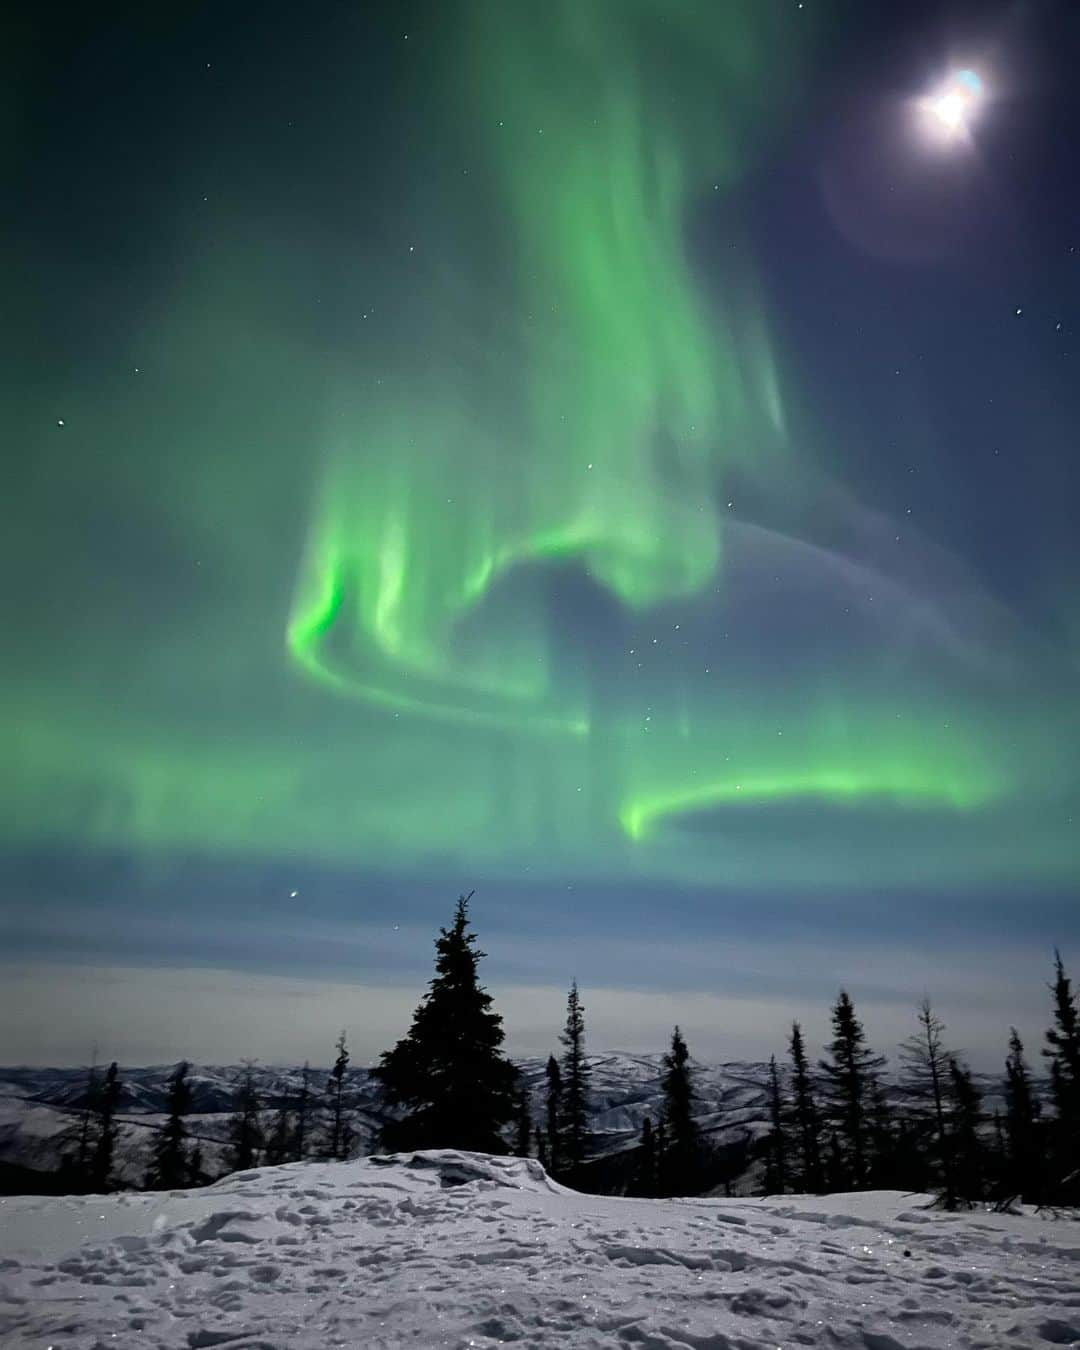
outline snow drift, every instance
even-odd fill
[[[1073,1222],[1032,1215],[949,1214],[930,1208],[928,1198],[888,1192],[766,1200],[643,1200],[580,1195],[554,1183],[537,1162],[449,1151],[429,1151],[337,1163],[303,1163],[236,1174],[205,1190],[90,1197],[0,1199],[0,1340],[8,1350],[93,1350],[112,1345],[181,1350],[324,1350],[328,1347],[584,1347],[631,1346],[667,1350],[787,1350],[794,1347],[856,1347],[860,1350],[943,1350],[1080,1344],[1080,1231]]]

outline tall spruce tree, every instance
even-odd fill
[[[560,1136],[562,1112],[562,1079],[561,1070],[557,1059],[550,1054],[545,1068],[546,1084],[546,1135],[547,1157],[546,1166],[553,1176],[558,1174],[563,1164]]]
[[[701,1151],[699,1134],[692,1115],[694,1096],[688,1049],[679,1027],[674,1027],[670,1049],[663,1058],[665,1072],[661,1080],[666,1147],[660,1170],[661,1191],[668,1195],[686,1195],[694,1193],[698,1187],[701,1171]]]
[[[167,1119],[154,1145],[146,1179],[147,1188],[155,1190],[180,1189],[191,1180],[186,1145],[188,1136],[185,1119],[191,1108],[192,1092],[188,1078],[189,1064],[182,1060],[176,1067],[170,1079],[167,1103]]]
[[[580,1166],[586,1156],[588,1144],[587,1110],[590,1074],[585,1052],[584,1006],[581,1001],[576,981],[573,980],[568,994],[566,1023],[560,1039],[564,1047],[562,1062],[562,1106],[560,1124],[560,1152],[563,1166],[571,1171]]]
[[[900,1082],[915,1118],[929,1136],[930,1152],[937,1166],[947,1206],[952,1207],[955,1200],[955,1185],[950,1132],[947,1127],[946,1105],[950,1079],[950,1058],[944,1042],[945,1025],[934,1011],[929,997],[924,997],[917,1011],[918,1031],[900,1044],[899,1051],[901,1061]]]
[[[1080,1198],[1080,1012],[1060,952],[1055,948],[1055,978],[1052,986],[1054,1023],[1046,1033],[1046,1045],[1042,1052],[1050,1066],[1050,1092],[1055,1114],[1050,1127],[1053,1193],[1047,1199],[1070,1202]]]
[[[792,1090],[792,1116],[795,1132],[794,1149],[798,1161],[800,1186],[803,1191],[817,1194],[825,1187],[821,1155],[821,1123],[815,1098],[814,1087],[800,1025],[796,1020],[792,1025],[789,1049],[792,1066],[791,1086]]]
[[[775,1055],[771,1055],[769,1063],[769,1073],[766,1091],[770,1128],[766,1140],[765,1194],[783,1194],[787,1191],[789,1170],[789,1143],[786,1123],[788,1116],[780,1073]]]
[[[350,1058],[346,1043],[346,1034],[343,1029],[335,1045],[336,1057],[327,1079],[327,1103],[328,1117],[326,1135],[326,1155],[335,1160],[347,1159],[354,1140],[354,1134],[349,1117],[348,1074]]]
[[[838,1160],[845,1184],[861,1190],[867,1186],[871,1156],[869,1120],[873,1082],[885,1062],[884,1057],[873,1054],[865,1045],[865,1034],[848,993],[842,989],[832,1012],[833,1038],[829,1046],[830,1058],[819,1061],[819,1066],[825,1075],[828,1113],[834,1125],[840,1152]]]
[[[264,1141],[260,1115],[260,1103],[253,1065],[247,1062],[238,1078],[236,1084],[235,1106],[229,1124],[226,1160],[230,1171],[246,1171],[258,1166]]]
[[[492,1010],[492,998],[478,983],[477,966],[484,953],[476,949],[476,937],[469,930],[468,905],[472,895],[459,898],[451,928],[441,929],[436,944],[436,974],[414,1015],[410,1032],[390,1051],[384,1053],[372,1076],[383,1085],[388,1102],[406,1109],[404,1118],[383,1127],[383,1145],[393,1149],[448,1147],[504,1154],[507,1150],[500,1131],[514,1117],[517,1070],[500,1052],[504,1036],[501,1016]]]
[[[120,1098],[122,1085],[119,1078],[117,1062],[110,1064],[96,1098],[97,1121],[97,1135],[90,1161],[90,1187],[93,1193],[104,1194],[112,1189],[115,1151],[118,1134],[115,1115]]]
[[[1002,1181],[1005,1198],[1019,1197],[1023,1202],[1039,1204],[1043,1201],[1043,1163],[1041,1147],[1041,1104],[1036,1094],[1018,1030],[1014,1027],[1010,1029],[1009,1053],[1006,1060],[1004,1133],[1004,1173]]]

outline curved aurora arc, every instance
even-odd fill
[[[767,477],[790,452],[772,343],[746,276],[717,301],[705,298],[688,256],[685,221],[696,202],[735,183],[760,107],[761,74],[779,48],[762,8],[598,3],[585,8],[567,0],[540,23],[500,5],[474,4],[460,79],[471,85],[491,164],[492,210],[510,233],[511,276],[479,277],[439,318],[451,346],[432,374],[406,355],[332,450],[288,633],[288,649],[299,667],[329,690],[411,718],[503,733],[523,763],[548,739],[551,753],[584,760],[563,787],[579,794],[596,764],[620,783],[602,794],[608,818],[592,821],[600,838],[617,832],[641,850],[668,822],[714,808],[775,802],[890,803],[895,808],[970,813],[1008,798],[1015,766],[1000,762],[969,718],[928,716],[952,731],[926,740],[895,724],[903,678],[876,698],[881,651],[861,654],[871,687],[857,715],[843,715],[782,685],[746,717],[739,691],[674,670],[658,699],[678,716],[656,714],[625,661],[621,686],[581,677],[594,653],[558,651],[558,617],[541,581],[544,565],[571,563],[608,598],[625,657],[649,646],[668,613],[696,607],[724,585],[725,496],[732,471]],[[490,309],[493,293],[522,320],[495,330],[474,311],[478,295]],[[644,51],[678,74],[677,84],[641,78]],[[478,332],[492,343],[476,357]]]
[[[3,689],[19,712],[11,776],[0,788],[7,836],[21,846],[60,842],[93,850],[271,859],[467,879],[668,880],[699,886],[814,888],[1072,879],[1080,866],[1064,829],[1077,733],[1074,674],[1038,648],[905,523],[905,570],[885,548],[848,546],[866,531],[825,528],[821,504],[837,498],[768,322],[748,243],[729,222],[741,180],[782,125],[803,39],[783,7],[694,0],[560,0],[542,8],[469,0],[435,8],[428,63],[414,75],[442,139],[415,125],[407,87],[387,184],[390,231],[341,248],[340,275],[362,273],[376,323],[356,318],[336,365],[300,333],[235,320],[256,308],[266,269],[244,270],[252,233],[245,219],[231,248],[208,243],[199,281],[163,324],[162,357],[197,413],[105,428],[98,446],[74,439],[96,410],[74,417],[43,481],[84,497],[100,452],[132,492],[127,516],[159,520],[214,580],[164,615],[153,578],[58,564],[53,582],[68,646],[20,656]],[[694,224],[718,203],[733,247],[695,262]],[[10,537],[41,550],[22,519]],[[125,619],[104,645],[95,624]],[[208,328],[204,310],[217,302],[225,318]]]

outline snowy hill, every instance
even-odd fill
[[[327,1164],[304,1163],[240,1173],[204,1190],[94,1197],[0,1199],[0,1340],[8,1350],[138,1345],[149,1350],[317,1350],[411,1346],[650,1347],[654,1350],[774,1350],[780,1346],[860,1350],[982,1350],[1080,1344],[1080,1227],[1032,1215],[948,1214],[928,1208],[927,1198],[888,1192],[769,1200],[634,1200],[580,1195],[553,1183],[535,1161],[437,1151]]]

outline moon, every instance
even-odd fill
[[[978,73],[970,69],[952,71],[940,87],[919,102],[918,106],[927,130],[934,140],[947,142],[966,141],[970,139],[971,125],[986,97],[985,83]]]

